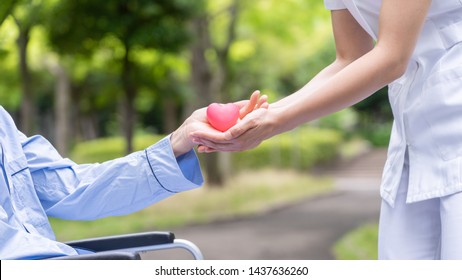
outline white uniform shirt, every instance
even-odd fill
[[[409,203],[447,195],[462,191],[462,43],[462,0],[433,0],[416,47],[404,75],[389,85],[389,97],[394,119],[387,160],[384,169],[381,188],[381,196],[393,207],[402,171],[406,149],[408,151],[410,168],[407,201]],[[348,9],[361,26],[375,39],[377,40],[379,13],[382,0],[325,0],[325,7],[331,10],[340,9]]]

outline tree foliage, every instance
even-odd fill
[[[4,0],[0,1],[0,25],[4,20],[10,13],[14,5],[17,0]]]
[[[119,40],[126,49],[131,49],[136,47],[145,48],[150,48],[167,51],[178,51],[189,39],[187,29],[183,27],[187,21],[197,9],[193,1],[171,0],[154,1],[146,0],[111,0],[107,1],[77,0],[75,1],[62,1],[54,8],[49,25],[50,39],[60,52],[66,53],[85,52],[92,52],[97,49],[103,38],[111,36]]]
[[[189,39],[186,23],[194,14],[197,9],[197,2],[177,0],[172,1],[128,0],[114,0],[99,2],[88,0],[80,0],[78,1],[61,1],[53,11],[49,27],[50,40],[60,53],[74,54],[78,53],[90,56],[95,52],[105,40],[113,43],[109,48],[118,64],[120,79],[120,85],[124,93],[121,100],[121,124],[123,133],[127,141],[126,153],[131,152],[134,126],[136,121],[136,109],[134,108],[139,89],[139,82],[137,73],[139,66],[137,62],[133,57],[133,52],[137,50],[150,49],[165,52],[178,52]]]
[[[27,60],[37,113],[38,131],[52,141],[57,122],[55,85],[58,77],[49,72],[51,63],[62,68],[69,77],[71,93],[71,105],[68,111],[72,121],[72,141],[124,134],[128,144],[133,133],[171,133],[193,110],[212,102],[227,102],[247,98],[253,90],[260,89],[272,102],[294,92],[306,83],[321,69],[333,60],[335,55],[329,14],[321,1],[291,0],[255,0],[251,1],[237,0],[112,0],[104,1],[82,0],[0,0],[0,22],[6,17],[0,28],[0,93],[1,105],[8,109],[16,120],[20,120],[20,108],[24,102],[21,92],[24,83],[19,72],[19,47],[16,43],[21,31],[28,30]],[[363,112],[361,118],[366,119],[379,110],[381,122],[388,118],[386,94],[380,94],[357,105],[354,110]],[[20,25],[6,14],[13,13]],[[197,56],[203,68],[197,67]],[[16,1],[15,9],[10,7]],[[203,24],[198,30],[197,23]],[[199,80],[203,86],[197,86]]]

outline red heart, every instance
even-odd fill
[[[207,118],[210,124],[216,129],[223,132],[227,130],[236,124],[239,117],[239,107],[233,103],[223,104],[215,103],[211,103],[207,108]]]

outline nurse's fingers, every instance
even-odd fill
[[[265,108],[267,109],[269,105],[267,101],[268,98],[267,95],[262,95],[259,99],[257,104],[257,108]]]
[[[199,145],[197,149],[198,152],[201,153],[208,153],[217,152],[216,150],[209,147],[203,146],[204,145]]]
[[[207,153],[219,151],[226,152],[236,151],[238,150],[234,145],[233,143],[218,143],[202,138],[194,138],[195,143],[200,143],[198,147],[198,151]]]
[[[207,139],[210,141],[218,143],[225,143],[230,141],[225,138],[225,137],[224,133],[220,132],[213,132],[201,130],[200,130],[190,133],[190,136],[193,142],[198,141],[201,139]],[[197,142],[197,144],[201,144],[203,143]]]
[[[249,103],[240,110],[240,119],[243,119],[248,113],[252,112],[259,101],[260,93],[261,92],[257,90],[253,92],[250,98]]]

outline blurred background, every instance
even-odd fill
[[[62,155],[80,163],[99,162],[115,158],[145,148],[171,132],[196,109],[214,102],[225,103],[248,98],[256,88],[268,96],[270,103],[290,94],[304,85],[320,70],[334,60],[335,54],[329,13],[321,0],[213,0],[111,0],[103,1],[81,0],[0,0],[0,103],[13,117],[19,129],[27,135],[42,134],[54,144]],[[334,183],[324,170],[388,143],[392,119],[386,87],[371,97],[352,107],[266,141],[252,151],[230,154],[218,153],[199,156],[207,183],[203,188],[175,196],[132,215],[80,222],[51,219],[58,240],[64,240],[150,230],[174,230],[193,225],[209,224],[219,220],[256,215],[278,206],[332,191]],[[365,236],[375,236],[375,227],[368,226]]]

